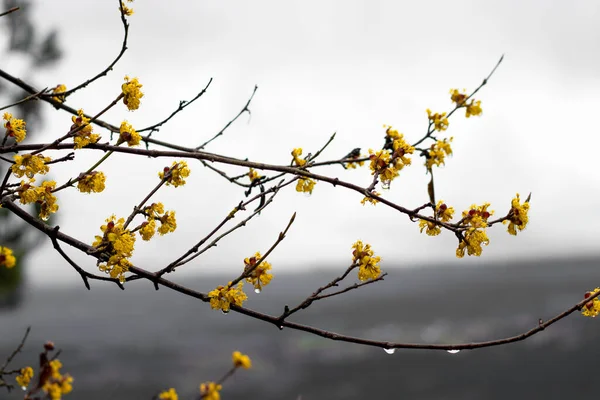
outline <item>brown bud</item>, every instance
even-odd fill
[[[54,350],[55,347],[53,342],[51,341],[47,341],[44,345],[44,349],[47,351],[51,351]]]

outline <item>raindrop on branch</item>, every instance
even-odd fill
[[[461,351],[457,349],[453,349],[451,350],[447,350],[448,353],[452,354],[456,354],[460,352]]]
[[[384,350],[387,354],[391,354],[390,355],[395,353],[396,349],[394,348],[386,349],[385,347]]]
[[[260,294],[261,293],[261,289],[259,288],[255,288],[255,290],[254,290],[256,294]]]
[[[228,314],[230,311],[231,310],[222,310],[222,314]]]

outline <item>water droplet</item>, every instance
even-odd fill
[[[457,349],[453,349],[451,350],[447,350],[448,353],[452,354],[456,354],[460,352],[461,351]]]
[[[259,288],[255,288],[255,290],[254,290],[256,294],[260,294],[261,293],[261,289]]]
[[[27,387],[25,386],[21,386],[21,389],[24,391],[28,390],[27,389]]]
[[[386,349],[385,347],[384,350],[387,354],[391,354],[390,355],[395,353],[396,349],[394,348]]]
[[[278,326],[278,327],[280,331],[283,330],[283,326],[281,325]]]
[[[222,310],[223,315],[224,314],[228,314],[230,310]]]

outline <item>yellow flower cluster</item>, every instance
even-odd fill
[[[312,194],[313,189],[316,184],[316,181],[310,178],[304,177],[300,177],[297,182],[296,189],[297,192],[302,192]]]
[[[361,281],[365,281],[375,279],[379,277],[381,273],[379,263],[381,259],[379,256],[375,256],[370,244],[363,245],[362,241],[359,240],[353,244],[353,262],[359,265],[358,279]]]
[[[300,156],[301,154],[302,156],[303,149],[301,148],[294,148],[291,154],[293,158],[293,162],[298,166],[301,167],[305,165],[307,161],[305,159],[301,159]]]
[[[528,223],[528,213],[530,206],[528,201],[525,201],[522,205],[520,202],[520,198],[518,192],[511,202],[511,210],[509,211],[508,220],[504,220],[503,224],[508,224],[507,230],[509,234],[517,236],[517,230],[521,231],[525,228]]]
[[[159,399],[160,400],[178,400],[179,398],[177,393],[174,388],[170,388],[168,391],[164,391],[160,393],[158,397]]]
[[[13,255],[13,253],[11,249],[7,247],[1,246],[0,247],[0,266],[3,266],[10,269],[14,267],[16,263],[16,259]]]
[[[141,140],[141,136],[133,129],[132,125],[127,122],[128,121],[123,121],[120,126],[120,135],[116,145],[126,142],[129,147],[135,146],[139,144]]]
[[[98,193],[102,192],[105,188],[105,182],[106,178],[103,172],[98,171],[94,171],[89,173],[80,175],[77,185],[78,190],[83,193]]]
[[[190,175],[190,170],[187,165],[186,161],[180,161],[178,162],[174,162],[171,167],[165,167],[158,175],[161,180],[165,178],[165,174],[169,173],[170,174],[167,180],[166,184],[176,187],[184,185],[186,183],[185,179]]]
[[[62,364],[57,358],[48,362],[50,370],[50,376],[42,386],[42,390],[47,393],[49,398],[53,400],[61,400],[62,395],[69,394],[72,390],[72,386],[73,378],[68,374],[63,375],[60,371]]]
[[[365,196],[361,201],[361,204],[364,205],[368,202],[372,204],[372,205],[376,205],[379,201],[378,200],[374,198],[369,196]],[[371,193],[379,197],[381,194],[379,192],[374,191]]]
[[[230,281],[226,287],[220,285],[215,289],[208,293],[210,300],[211,309],[219,309],[226,313],[229,312],[231,305],[242,306],[243,302],[247,300],[247,295],[243,291],[243,283],[242,281],[238,283],[237,287],[232,287]]]
[[[45,164],[51,161],[51,157],[45,157],[40,154],[36,155],[29,154],[19,155],[18,154],[13,157],[15,163],[11,167],[12,172],[18,179],[26,175],[31,180],[33,180],[35,174],[45,174],[49,171],[49,167]]]
[[[252,366],[251,360],[248,355],[245,355],[238,351],[234,351],[232,354],[232,359],[234,367],[234,368],[238,368],[240,367],[246,369],[250,369]]]
[[[426,109],[428,116],[429,121],[434,125],[434,130],[441,131],[445,131],[448,127],[449,123],[447,118],[446,117],[447,113],[446,112],[440,113],[442,114],[436,113],[432,113],[431,109]]]
[[[268,272],[272,267],[270,263],[266,261],[262,261],[260,265],[256,266],[257,261],[261,259],[261,255],[258,251],[253,257],[245,258],[244,261],[245,266],[244,271],[246,274],[249,270],[253,269],[249,276],[246,277],[246,281],[250,283],[254,286],[256,290],[261,291],[263,285],[265,286],[269,284],[273,277],[273,275]]]
[[[142,86],[136,77],[130,80],[130,76],[125,76],[124,80],[127,81],[122,84],[122,92],[124,96],[123,102],[127,107],[130,111],[139,109],[140,104],[140,100],[144,95],[141,91]]]
[[[495,212],[486,210],[490,205],[490,203],[486,203],[481,206],[472,205],[470,209],[462,212],[462,221],[468,226],[464,232],[464,240],[461,241],[456,251],[456,256],[460,258],[464,257],[466,251],[469,256],[480,256],[482,252],[482,245],[489,245],[489,239],[487,236],[486,229],[488,225],[488,218]]]
[[[453,217],[455,211],[453,207],[449,207],[445,204],[443,200],[439,200],[437,204],[435,210],[435,218],[443,222],[449,222]],[[419,222],[420,232],[422,233],[425,228],[426,230],[426,234],[430,236],[436,236],[441,233],[441,229],[439,225],[422,219]]]
[[[18,385],[24,390],[27,388],[31,381],[34,375],[34,371],[32,367],[28,366],[26,367],[21,369],[19,374],[15,379]]]
[[[262,178],[262,176],[255,170],[251,168],[250,169],[247,175],[252,183],[253,182]]]
[[[222,385],[218,384],[214,382],[207,382],[200,385],[200,392],[202,400],[221,400],[220,394],[221,389],[222,391]]]
[[[57,199],[52,192],[56,185],[56,181],[45,181],[38,187],[32,186],[31,184],[21,181],[20,187],[18,192],[21,204],[37,203],[40,207],[40,211],[39,216],[42,220],[47,221],[51,213],[55,213],[59,207],[56,203]]]
[[[445,157],[452,155],[452,150],[450,144],[453,140],[453,137],[448,138],[450,139],[439,140],[435,143],[431,145],[425,164],[428,169],[431,169],[433,165],[440,166],[445,164]]]
[[[127,16],[131,16],[134,12],[134,10],[125,5],[121,0],[121,6],[123,10],[123,14]],[[126,0],[130,3],[131,3],[135,0]],[[120,9],[119,10],[120,12]]]
[[[408,154],[413,154],[415,149],[404,140],[404,135],[395,130],[391,126],[383,125],[386,130],[386,135],[392,143],[392,150],[384,149],[375,152],[369,148],[370,168],[373,175],[377,174],[385,186],[389,187],[391,181],[399,175],[399,171],[406,166],[411,164],[411,159],[406,156]]]
[[[108,273],[111,278],[118,278],[120,282],[125,282],[125,277],[124,275],[132,264],[128,259],[132,256],[135,243],[135,236],[131,231],[124,228],[125,218],[117,219],[114,214],[110,218],[106,219],[106,224],[101,226],[101,230],[104,236],[95,236],[94,247],[108,254],[110,259],[105,263],[99,264],[100,271]]]
[[[164,211],[164,205],[161,203],[154,203],[144,209],[143,213],[148,219],[141,225],[140,234],[143,240],[148,241],[153,237],[156,231],[156,221],[160,221],[161,225],[158,229],[159,234],[162,235],[172,232],[176,229],[177,225],[174,211]]]
[[[52,94],[56,94],[52,98],[53,100],[61,103],[65,101],[65,96],[59,94],[66,92],[67,88],[64,84],[60,84],[58,85],[52,89]]]
[[[468,104],[467,101],[468,96],[465,92],[464,88],[462,93],[457,89],[450,89],[451,98],[452,102],[456,103],[456,108],[465,108],[466,114],[464,115],[468,118],[471,116],[478,116],[482,114],[481,101],[476,101],[472,98]]]
[[[100,135],[93,133],[93,127],[89,123],[90,119],[84,116],[84,113],[82,109],[78,109],[78,116],[72,116],[72,120],[73,124],[71,127],[71,131],[72,131],[81,127],[75,134],[74,139],[74,149],[80,149],[86,146],[91,143],[97,143],[100,138]]]
[[[597,317],[600,313],[600,301],[597,297],[592,300],[588,302],[582,307],[581,311],[583,316],[590,317]],[[586,299],[599,292],[600,288],[596,287],[593,291],[585,293],[584,298]]]
[[[26,122],[21,119],[14,119],[11,113],[5,112],[3,115],[3,119],[5,120],[4,127],[6,129],[5,133],[5,137],[14,137],[17,142],[21,142],[25,139],[26,135],[26,130],[25,128]]]

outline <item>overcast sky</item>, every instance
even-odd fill
[[[504,53],[506,59],[477,98],[482,100],[483,116],[466,120],[463,112],[452,117],[447,134],[454,137],[454,155],[436,175],[436,194],[459,212],[474,203],[491,202],[497,216],[506,214],[515,193],[532,194],[530,225],[515,239],[501,225],[488,230],[491,241],[480,260],[531,258],[552,255],[598,254],[600,176],[597,164],[600,133],[595,121],[600,104],[599,1],[429,1],[231,1],[137,0],[131,19],[129,50],[111,74],[68,100],[69,105],[95,114],[118,95],[124,74],[138,77],[146,92],[140,109],[134,113],[117,106],[104,117],[116,126],[123,118],[140,128],[166,117],[182,100],[192,98],[213,76],[214,80],[205,96],[157,133],[155,138],[190,146],[197,146],[220,130],[244,105],[256,84],[259,88],[251,107],[252,117],[244,116],[206,150],[267,163],[288,163],[294,146],[313,153],[336,131],[336,139],[322,159],[339,158],[356,146],[366,150],[382,145],[383,124],[391,124],[413,142],[423,136],[427,123],[425,110],[446,111],[450,109],[449,88],[475,89]],[[294,211],[299,214],[288,236],[270,258],[275,270],[312,269],[328,264],[343,270],[351,260],[350,246],[357,238],[372,244],[384,267],[455,262],[456,238],[448,232],[431,239],[405,216],[383,206],[361,206],[359,194],[318,182],[311,197],[287,189],[261,216],[182,271],[241,271],[244,257],[269,248]],[[36,19],[42,32],[60,25],[60,41],[66,55],[57,67],[31,79],[38,88],[64,83],[70,88],[103,69],[119,51],[123,34],[115,1],[62,1],[36,3]],[[139,239],[133,261],[145,269],[156,270],[182,253],[207,232],[243,198],[243,191],[192,161],[192,174],[185,188],[162,188],[154,199],[177,211],[178,231],[145,244]],[[101,166],[107,177],[107,190],[101,194],[85,195],[72,190],[60,192],[58,217],[61,230],[90,243],[108,215],[126,216],[157,182],[157,172],[175,160],[114,156]],[[414,157],[414,166],[404,170],[384,196],[412,209],[427,201],[427,177],[420,158]],[[34,281],[53,279],[76,281],[78,277],[47,245],[32,258],[31,273]],[[90,151],[78,151],[76,163],[54,165],[52,177],[60,182],[86,169],[102,154]],[[70,115],[46,107],[47,129],[34,140],[52,140],[70,127]],[[321,172],[366,186],[370,180],[369,170],[345,171],[337,165]],[[2,59],[2,68],[17,75],[23,60]],[[93,271],[93,261],[80,255],[76,259]],[[233,175],[245,172],[241,169],[227,168]],[[476,260],[466,258],[458,262],[469,264]]]

